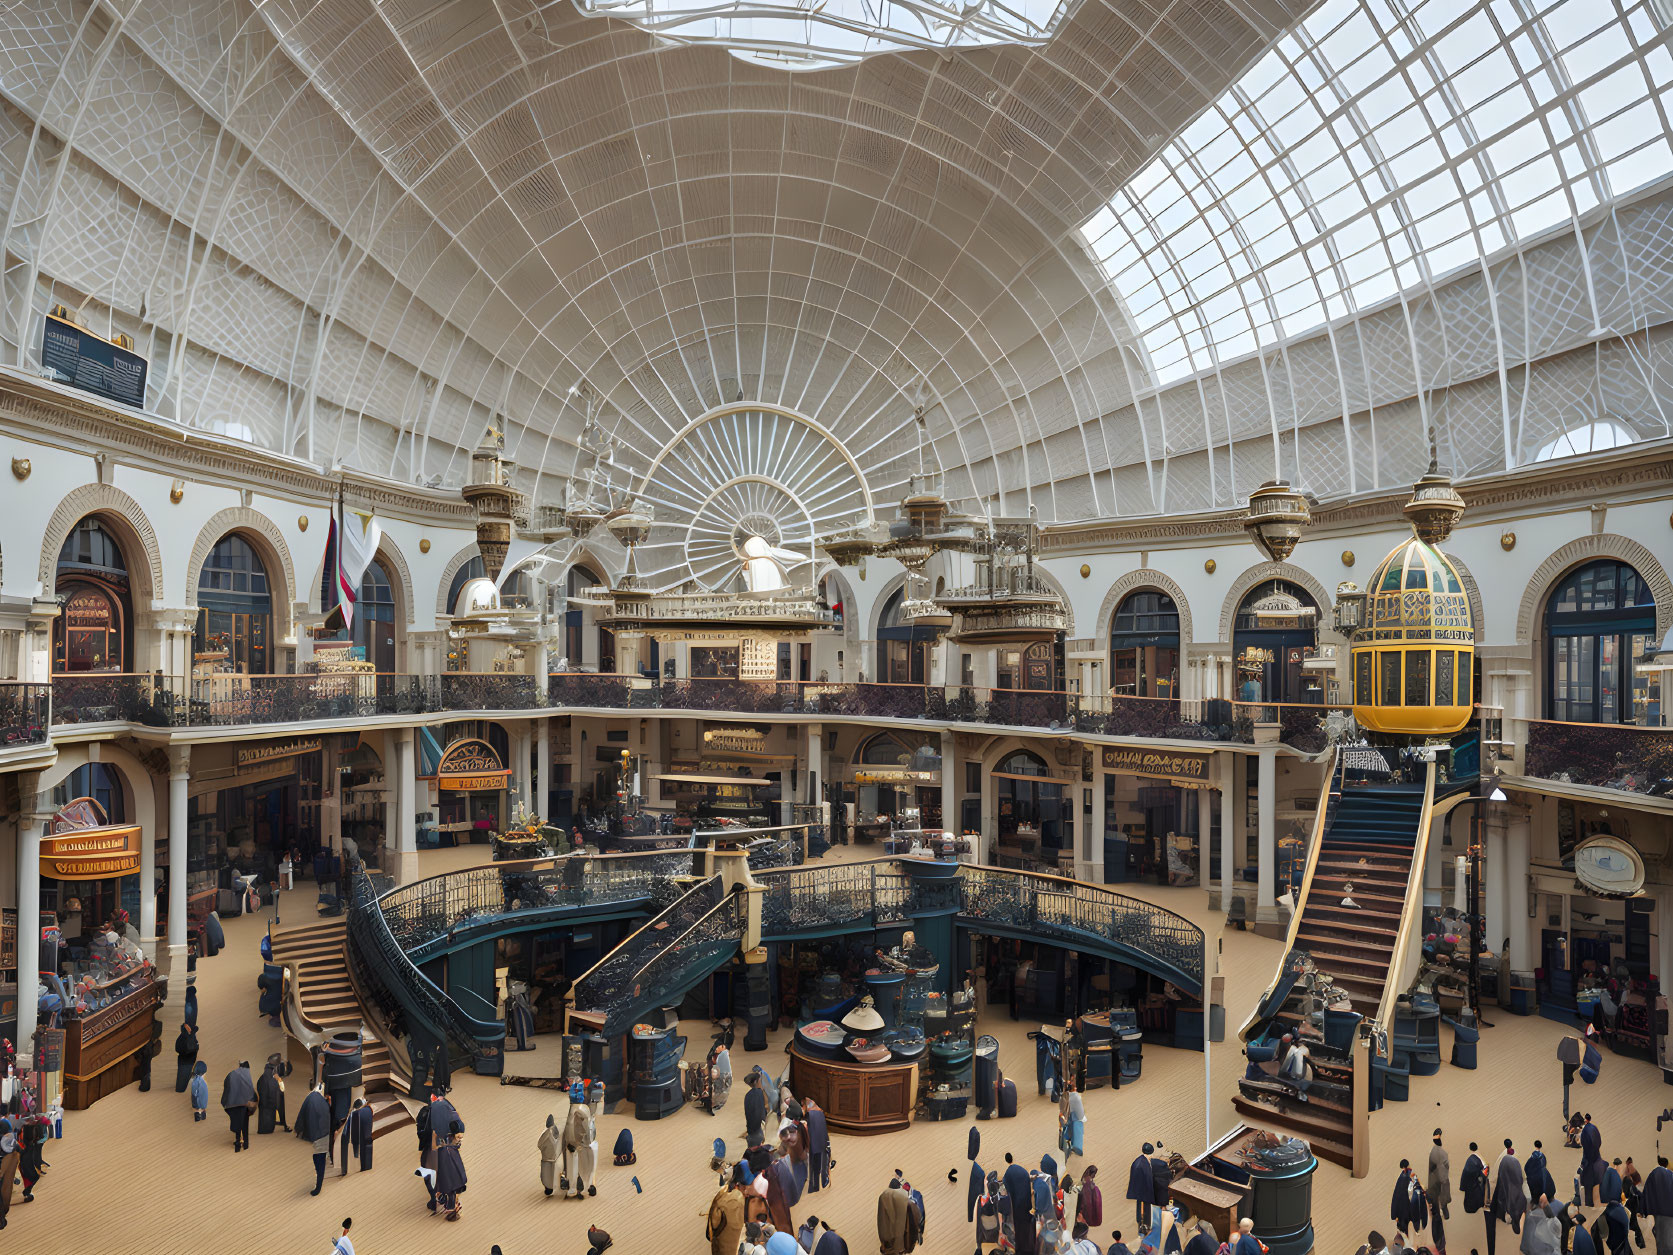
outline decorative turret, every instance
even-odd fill
[[[487,579],[497,582],[509,548],[513,515],[519,494],[510,482],[510,472],[515,464],[504,456],[504,437],[496,428],[488,426],[481,444],[471,453],[471,479],[461,490],[463,497],[475,509],[477,542]]]

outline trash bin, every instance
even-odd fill
[[[1530,972],[1512,971],[1510,978],[1510,1011],[1514,1014],[1523,1016],[1532,1015],[1537,1008],[1537,997],[1534,974]]]
[[[1472,1070],[1477,1067],[1477,1049],[1480,1037],[1480,1032],[1473,1015],[1466,1009],[1458,1018],[1444,1017],[1454,1034],[1454,1042],[1451,1057],[1452,1064],[1460,1068]]]

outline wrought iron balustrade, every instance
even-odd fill
[[[579,1010],[609,1014],[630,999],[641,970],[657,955],[722,903],[728,896],[723,879],[717,875],[701,881],[648,921],[575,981],[572,993],[572,1004]]]
[[[1096,886],[1050,876],[992,868],[967,866],[960,869],[963,898],[962,919],[1004,926],[1074,946],[1109,942],[1174,972],[1175,982],[1189,993],[1200,994],[1204,975],[1204,933],[1186,919],[1155,905]]]
[[[527,674],[497,673],[445,673],[440,677],[442,709],[453,711],[482,710],[525,710],[546,706],[547,698],[536,676]]]
[[[1658,797],[1673,795],[1673,729],[1617,724],[1587,724],[1538,720],[1529,720],[1523,774],[1533,778]]]
[[[723,900],[666,944],[646,955],[642,964],[607,995],[599,988],[593,988],[594,999],[585,1009],[604,1013],[603,1033],[609,1037],[627,1031],[635,1021],[654,1008],[677,1003],[692,986],[737,954],[745,933],[745,905],[740,895],[726,895]]]
[[[51,730],[51,685],[0,680],[0,750],[46,742]]]
[[[555,672],[548,677],[549,702],[555,706],[591,707],[617,709],[628,708],[633,702],[635,692],[632,677],[616,674],[596,674],[580,672]],[[653,687],[647,683],[644,688],[648,691]]]
[[[391,890],[378,903],[392,933],[407,952],[422,952],[463,930],[478,930],[504,918],[530,912],[560,912],[650,899],[673,877],[691,874],[694,858],[689,850],[593,856],[567,856],[562,859],[504,863],[443,874]]]

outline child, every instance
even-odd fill
[[[194,1122],[206,1120],[209,1094],[206,1078],[207,1064],[200,1060],[194,1064],[191,1078],[188,1087]]]

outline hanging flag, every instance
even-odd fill
[[[341,521],[337,528],[338,543],[337,575],[340,606],[345,627],[351,626],[363,576],[375,556],[381,537],[381,526],[370,512],[343,509]]]
[[[338,576],[339,534],[337,515],[335,510],[331,513],[323,563],[321,610],[325,618],[322,628],[327,631],[339,631],[345,626],[344,613],[341,606],[340,587]]]

